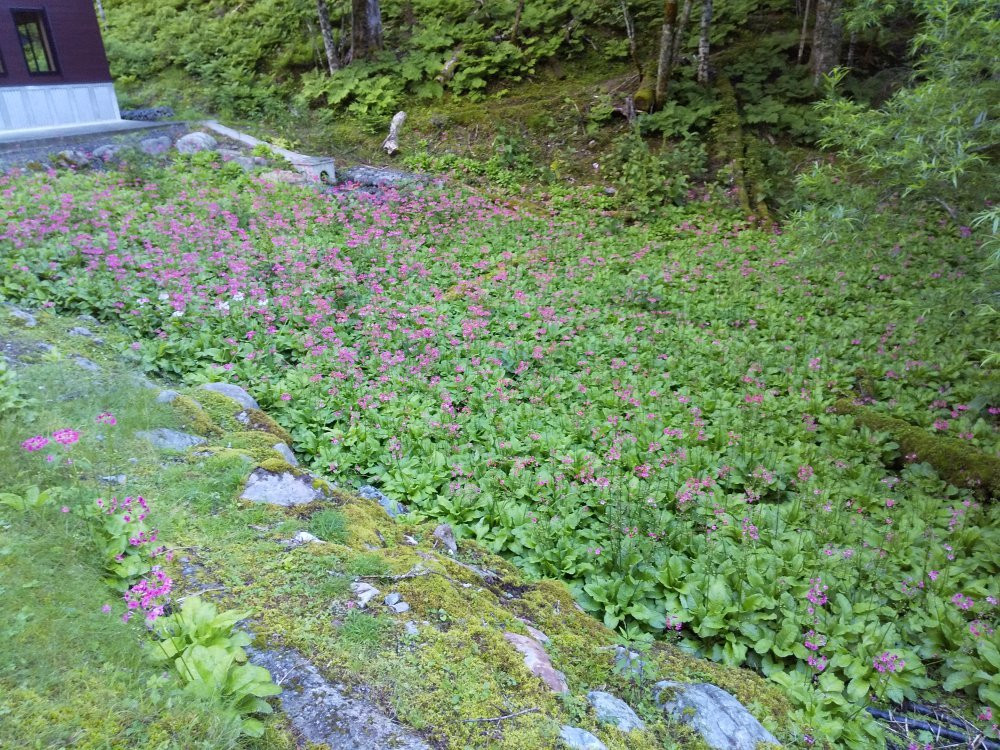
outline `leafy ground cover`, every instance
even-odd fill
[[[653,680],[710,681],[732,692],[780,736],[789,705],[778,689],[750,673],[697,659],[666,643],[640,644],[646,668],[639,675],[615,668],[616,635],[579,609],[559,582],[528,582],[510,564],[465,541],[455,558],[434,551],[433,525],[393,521],[372,501],[338,490],[332,502],[287,509],[241,503],[235,499],[255,463],[275,464],[270,440],[248,442],[246,427],[233,420],[237,404],[192,388],[170,406],[154,402],[156,394],[114,361],[115,333],[102,327],[103,346],[64,333],[80,321],[46,312],[31,331],[10,330],[0,315],[0,346],[20,354],[0,394],[20,405],[0,407],[0,473],[18,501],[0,493],[0,603],[11,616],[2,623],[7,646],[0,654],[0,742],[3,747],[116,747],[287,750],[298,745],[283,713],[257,714],[263,724],[249,735],[232,711],[244,697],[184,685],[174,670],[159,667],[188,636],[217,640],[207,602],[229,610],[220,623],[224,631],[242,617],[258,648],[291,647],[308,656],[326,676],[359,691],[399,721],[415,728],[435,747],[533,748],[554,746],[561,722],[585,727],[602,737],[611,750],[705,749],[691,728],[667,720],[654,702],[650,684]],[[134,609],[109,581],[102,533],[95,534],[91,514],[98,498],[108,508],[125,496],[146,498],[145,523],[170,554],[158,556],[171,590]],[[558,697],[527,671],[503,632],[525,633],[525,621],[545,629],[553,662],[565,671],[571,693]],[[600,724],[585,706],[584,693],[599,687],[623,696],[642,714],[647,729],[626,735]],[[198,431],[208,439],[195,454],[159,453],[133,432],[156,427]],[[412,608],[401,617],[374,603],[361,610],[349,586],[357,577],[400,592]],[[103,367],[96,373],[79,369],[72,358],[85,350]],[[303,545],[288,544],[293,534],[307,528],[323,540]],[[144,630],[140,610],[151,617],[153,634],[172,632],[171,639],[154,642]],[[188,407],[193,396],[205,405],[195,419]],[[481,720],[520,711],[525,713],[501,723]],[[201,613],[201,628],[176,628]],[[241,630],[228,646],[244,645],[249,637]],[[28,451],[47,437],[68,438]],[[55,347],[40,355],[39,341]],[[40,486],[38,497],[21,487]]]
[[[635,623],[725,664],[753,666],[782,685],[798,707],[791,720],[802,740],[869,748],[880,732],[862,713],[866,702],[951,694],[966,700],[988,729],[997,710],[997,509],[983,488],[949,485],[921,455],[903,454],[892,434],[864,428],[832,409],[838,399],[853,399],[924,430],[965,442],[970,453],[996,454],[999,399],[995,374],[969,357],[996,333],[958,311],[980,282],[974,243],[963,229],[916,216],[860,247],[803,247],[797,237],[753,228],[710,206],[666,228],[628,227],[587,207],[586,196],[549,213],[532,213],[444,187],[372,195],[337,190],[322,194],[227,173],[198,158],[184,167],[140,176],[12,173],[0,179],[3,271],[0,294],[117,323],[133,337],[125,352],[147,369],[194,384],[224,377],[245,385],[291,434],[298,452],[341,481],[365,479],[411,506],[415,517],[440,519],[509,558],[530,575],[566,579],[580,602],[612,628]]]

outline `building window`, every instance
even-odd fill
[[[13,10],[12,13],[15,27],[19,38],[28,72],[32,74],[50,74],[58,72],[49,30],[44,11],[40,10]]]

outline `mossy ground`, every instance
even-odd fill
[[[100,611],[116,595],[103,584],[99,557],[75,508],[107,494],[141,495],[149,500],[161,540],[179,552],[171,571],[181,589],[208,586],[220,605],[253,611],[251,626],[258,644],[297,648],[331,679],[360,689],[403,723],[418,729],[436,748],[556,748],[559,724],[568,723],[591,730],[613,750],[705,747],[688,728],[666,721],[650,700],[649,690],[613,670],[615,635],[579,609],[561,582],[525,580],[510,564],[465,541],[454,560],[433,546],[432,526],[393,521],[376,503],[334,487],[329,502],[291,509],[240,503],[235,498],[256,464],[284,470],[272,449],[277,434],[258,418],[255,431],[236,421],[234,401],[193,389],[170,405],[155,403],[155,394],[116,362],[125,344],[106,331],[104,348],[63,335],[71,320],[43,314],[39,328],[14,332],[0,314],[0,337],[7,341],[48,340],[57,350],[17,365],[17,383],[37,402],[4,418],[0,430],[0,467],[9,491],[31,486],[73,486],[70,514],[51,507],[28,515],[5,511],[0,526],[0,598],[6,613],[0,674],[0,745],[30,736],[41,747],[67,744],[84,747],[236,747],[234,728],[213,718],[212,709],[175,693],[143,659],[138,629]],[[778,692],[753,674],[697,660],[663,643],[649,652],[649,678],[713,682],[732,692],[780,737],[788,706]],[[546,634],[553,665],[566,674],[571,692],[556,696],[525,669],[521,655],[502,637],[505,630],[527,634],[526,620]],[[586,691],[603,688],[628,700],[648,723],[646,731],[625,736],[596,722],[585,701]],[[44,460],[19,448],[22,439],[64,426],[82,429],[82,440],[70,450],[75,465],[43,473]],[[210,437],[209,448],[168,460],[132,434],[151,427],[187,429]],[[396,616],[376,597],[365,611],[354,607],[350,584],[361,578],[386,593],[397,591],[412,608]],[[341,515],[328,519],[329,540],[290,548],[286,541],[332,507]],[[280,713],[269,719],[266,737],[241,745],[256,748],[291,748],[292,741]],[[83,372],[65,358],[77,345],[105,368],[100,374]],[[93,415],[112,410],[119,422],[98,441]],[[126,473],[126,483],[112,491],[95,480],[98,476]],[[474,722],[530,708],[538,710],[502,722]],[[407,620],[418,626],[416,636],[405,633]]]

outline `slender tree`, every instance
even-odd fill
[[[339,69],[339,62],[333,37],[328,11],[327,0],[317,0],[317,12],[320,29],[324,45],[329,71],[331,75]]]
[[[692,10],[693,0],[685,0],[674,37],[672,52],[672,57],[675,63],[679,59],[680,49]]]
[[[713,13],[713,4],[712,0],[703,0],[699,42],[698,49],[698,62],[697,81],[703,85],[707,85],[709,81],[710,32]]]
[[[370,58],[373,54],[383,48],[383,34],[381,14],[379,0],[352,0],[352,38],[351,57],[352,61]]]
[[[674,37],[676,33],[678,4],[676,0],[665,0],[664,5],[663,23],[661,31],[659,55],[655,93],[655,108],[661,108],[665,102],[673,65],[673,57]]]
[[[519,0],[516,10],[511,36],[511,42],[516,44],[517,42],[523,12],[525,3],[525,0]]]
[[[811,0],[806,0],[806,3],[804,11],[799,43],[797,59],[797,63],[801,64],[807,39],[808,24],[811,8]]]
[[[104,9],[103,5],[102,0],[95,0],[95,4],[98,15],[101,21],[102,26],[106,29],[107,27],[107,20]]]
[[[813,35],[811,66],[813,74],[813,85],[818,87],[823,77],[840,63],[840,50],[842,42],[842,30],[841,15],[843,0],[817,0],[815,21]]]

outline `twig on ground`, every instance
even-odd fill
[[[502,715],[498,717],[476,718],[462,720],[462,723],[468,723],[499,722],[519,716],[532,713],[538,712],[541,710],[535,706],[531,708],[525,709],[513,713]]]

